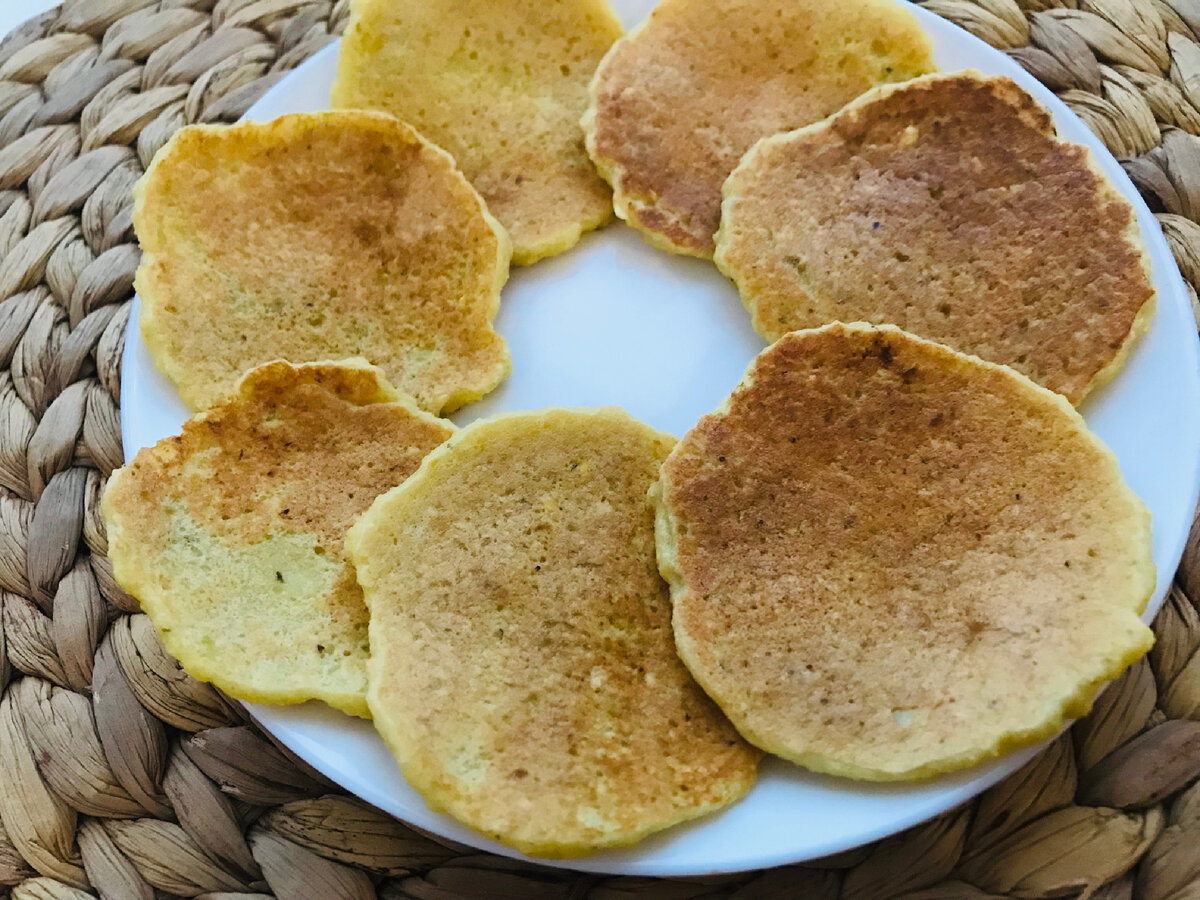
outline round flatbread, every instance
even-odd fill
[[[492,326],[508,271],[510,241],[448,155],[390,116],[360,111],[287,115],[268,123],[243,122],[232,126],[191,126],[180,131],[158,154],[135,190],[133,222],[144,253],[134,284],[141,298],[141,334],[155,362],[193,409],[204,409],[228,395],[245,370],[278,358],[301,362],[361,356],[382,367],[390,379],[431,413],[448,412],[492,390],[511,371],[507,346]]]
[[[722,408],[698,421],[666,460],[657,494],[658,564],[671,584],[677,647],[690,670],[749,741],[815,771],[871,780],[918,779],[966,767],[1054,734],[1068,719],[1086,714],[1099,687],[1148,650],[1153,635],[1138,617],[1155,586],[1148,511],[1123,482],[1115,459],[1065,400],[1014,372],[887,327],[839,324],[786,335],[760,355]]]
[[[601,63],[591,87],[591,104],[583,121],[589,154],[613,188],[616,213],[645,234],[650,243],[668,251],[703,257],[711,256],[720,217],[721,185],[743,155],[759,138],[821,120],[864,91],[880,83],[899,81],[934,70],[930,42],[909,10],[895,0],[793,0],[662,0],[640,26],[615,43]]]
[[[116,580],[140,601],[168,649],[190,674],[244,700],[296,704],[315,698],[359,717],[370,715],[366,705],[367,611],[343,548],[345,530],[380,493],[398,484],[416,469],[423,457],[452,434],[453,426],[422,411],[393,389],[378,369],[354,360],[296,366],[277,361],[249,372],[228,401],[185,422],[181,433],[144,450],[109,479],[102,503]]]
[[[823,123],[760,141],[728,179],[715,260],[736,284],[758,332],[771,341],[790,331],[842,320],[889,323],[994,362],[1010,365],[1076,404],[1115,373],[1152,317],[1155,293],[1134,210],[1107,179],[1086,147],[1058,139],[1049,114],[1010,79],[965,72],[921,78],[868,93]]]
[[[340,44],[338,70],[332,93],[332,106],[382,110],[402,118],[451,153],[513,239],[515,264],[527,264],[570,248],[583,233],[604,224],[612,215],[611,191],[589,163],[578,124],[587,104],[587,87],[598,61],[623,30],[605,0],[354,0],[349,24]]]
[[[436,453],[404,485],[379,498],[351,531],[346,543],[370,610],[369,702],[377,728],[396,756],[403,774],[433,808],[446,811],[472,828],[529,854],[560,857],[631,843],[647,834],[716,809],[742,796],[753,783],[759,753],[747,745],[693,681],[674,652],[667,587],[656,572],[653,510],[645,497],[674,439],[635,420],[622,410],[553,410],[499,416],[467,427]]]

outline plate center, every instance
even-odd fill
[[[451,418],[460,425],[497,413],[557,406],[620,406],[658,429],[680,436],[724,399],[765,343],[753,330],[735,289],[710,262],[671,256],[647,245],[633,229],[616,222],[587,236],[569,252],[526,268],[513,268],[495,325],[508,342],[514,365],[511,376],[487,397],[456,412]]]

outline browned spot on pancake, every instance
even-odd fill
[[[353,229],[355,236],[365,245],[372,245],[378,243],[382,235],[379,228],[371,223],[364,221],[359,221],[354,224]]]
[[[1057,139],[1048,114],[1010,79],[961,73],[926,77],[866,95],[824,123],[761,142],[743,161],[728,181],[717,263],[738,285],[758,331],[770,341],[791,330],[840,321],[890,323],[986,359],[1014,367],[1075,403],[1116,370],[1128,345],[1146,326],[1154,293],[1132,206],[1107,182],[1085,147]]]
[[[929,43],[910,12],[889,0],[870,0],[849,6],[826,0],[766,4],[760,0],[662,0],[644,24],[616,43],[599,66],[585,123],[589,152],[601,173],[614,186],[616,210],[657,245],[687,255],[710,256],[720,216],[720,186],[745,151],[759,138],[821,119],[872,86],[933,71]]]
[[[645,496],[674,440],[616,410],[558,410],[500,416],[465,428],[403,486],[379,499],[352,530],[347,544],[371,611],[370,703],[377,727],[394,751],[406,778],[429,802],[492,837],[531,854],[562,856],[622,844],[729,803],[750,788],[758,759],[690,677],[674,651],[667,586],[656,572],[653,511]]]
[[[960,768],[1049,735],[1089,707],[1096,688],[1147,649],[1151,634],[1137,618],[1155,584],[1147,511],[1122,481],[1114,459],[1066,402],[1012,372],[889,328],[837,325],[787,335],[760,355],[724,409],[704,417],[679,443],[663,467],[659,513],[659,561],[671,583],[680,656],[745,736],[763,748],[817,770],[871,779],[915,778]]]

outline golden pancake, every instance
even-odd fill
[[[714,810],[744,795],[754,780],[758,758],[690,677],[673,650],[668,589],[656,571],[653,510],[645,497],[675,439],[612,409],[552,410],[504,415],[470,425],[432,455],[404,485],[380,497],[351,530],[346,544],[370,611],[369,703],[377,728],[396,756],[406,780],[430,803],[480,832],[529,854],[558,857],[632,843],[647,834]]]
[[[110,478],[102,503],[116,580],[140,601],[166,646],[190,674],[244,700],[295,704],[316,698],[349,713],[366,717],[367,611],[342,545],[347,528],[375,497],[412,474],[424,456],[453,433],[453,426],[422,411],[392,388],[380,371],[360,360],[295,366],[277,361],[250,371],[228,401],[190,419],[179,434],[144,450]]]
[[[889,323],[996,363],[1008,364],[1075,403],[1118,370],[1134,340],[1149,326],[1155,295],[1133,208],[1107,179],[1086,147],[1057,139],[1050,116],[1011,79],[965,72],[930,76],[868,93],[825,122],[759,142],[728,179],[715,262],[736,284],[760,334],[772,341],[787,332],[840,320]]]
[[[615,43],[600,65],[591,88],[591,104],[584,119],[588,151],[601,173],[613,185],[616,213],[645,234],[649,242],[665,250],[701,257],[711,256],[720,217],[721,185],[747,149],[762,137],[820,120],[874,85],[902,80],[934,70],[930,43],[910,11],[894,0],[791,0],[662,0],[643,24]]]
[[[1052,735],[1069,719],[1086,714],[1099,687],[1144,653],[1153,639],[1138,617],[1155,586],[1148,511],[1122,480],[1115,458],[1066,401],[1015,372],[888,327],[837,324],[787,335],[758,356],[724,406],[701,419],[666,460],[656,492],[658,565],[671,584],[677,647],[690,670],[750,742],[815,771],[870,780],[911,780],[957,770]]]
[[[332,106],[381,110],[401,117],[449,152],[513,238],[515,264],[526,264],[563,251],[611,217],[611,192],[588,161],[578,123],[587,105],[587,85],[599,60],[621,32],[621,26],[605,0],[353,0],[350,23],[340,45],[338,70],[332,93]]]
[[[193,409],[204,409],[226,396],[245,370],[280,357],[299,363],[360,355],[383,368],[391,380],[429,412],[447,412],[493,389],[510,371],[507,347],[492,325],[508,270],[510,240],[448,156],[404,124],[380,113],[326,113],[286,115],[271,122],[184,128],[159,153],[136,189],[133,220],[144,254],[134,285],[141,296],[141,333],[156,363]]]

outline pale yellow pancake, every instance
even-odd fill
[[[587,85],[600,58],[622,31],[606,0],[352,0],[350,23],[341,42],[331,104],[336,108],[378,109],[399,116],[450,152],[513,239],[515,264],[525,264],[562,252],[611,217],[611,192],[588,161],[578,123],[587,105]]]
[[[892,0],[661,0],[645,22],[615,43],[601,63],[591,86],[591,103],[584,119],[588,152],[614,191],[615,210],[657,247],[693,256],[710,257],[720,217],[721,185],[747,149],[762,137],[820,120],[871,87],[934,71],[930,42],[907,7]]]
[[[391,386],[381,372],[363,361],[294,365],[276,361],[249,372],[228,401],[188,420],[180,433],[144,450],[110,478],[102,503],[116,580],[140,601],[166,646],[190,674],[244,700],[295,704],[315,698],[354,715],[366,716],[367,611],[342,547],[346,529],[375,498],[411,474],[426,454],[452,434],[453,425],[423,412]]]
[[[1107,179],[1087,147],[1058,139],[1049,114],[1010,79],[967,72],[926,77],[870,92],[822,123],[758,142],[728,179],[715,260],[736,284],[759,332],[770,341],[789,331],[842,320],[889,323],[994,362],[1010,365],[1076,404],[1115,373],[1152,317],[1155,294],[1133,207]]]
[[[144,255],[134,283],[141,299],[141,331],[155,362],[193,409],[204,409],[228,395],[246,369],[279,358],[300,362],[361,356],[382,367],[390,379],[431,413],[448,412],[492,390],[511,370],[507,346],[492,327],[511,252],[509,239],[447,154],[389,115],[358,112],[287,115],[268,123],[243,122],[232,126],[192,126],[179,132],[160,152],[135,190],[133,221]]]
[[[671,585],[677,646],[689,669],[750,742],[813,770],[860,779],[909,780],[954,771],[1052,735],[1069,719],[1086,714],[1099,687],[1144,653],[1153,639],[1138,617],[1155,586],[1148,511],[1122,480],[1115,458],[1064,399],[1015,372],[887,327],[837,324],[789,334],[760,354],[726,403],[685,434],[664,464],[657,499],[658,564]]]
[[[654,514],[646,495],[674,441],[616,409],[552,410],[504,415],[470,425],[432,455],[405,484],[378,499],[346,538],[370,612],[369,702],[376,726],[394,753],[407,780],[435,808],[526,854],[559,857],[628,844],[652,832],[722,807],[743,795],[753,783],[759,753],[747,745],[693,681],[673,650],[668,590],[655,568]]]

